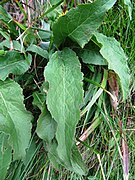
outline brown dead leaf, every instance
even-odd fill
[[[110,93],[112,94],[114,98],[112,98],[114,99],[110,98],[112,107],[116,110],[118,106],[119,102],[118,104],[118,98],[119,88],[117,76],[115,72],[111,71],[110,71],[108,75],[108,79],[109,89]]]

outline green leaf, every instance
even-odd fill
[[[41,111],[44,106],[45,100],[45,94],[42,93],[44,92],[40,92],[40,93],[37,91],[36,90],[33,94],[33,97],[34,99],[32,104],[36,106],[37,106]]]
[[[16,51],[8,51],[4,56],[0,56],[0,78],[1,80],[5,80],[11,72],[12,73],[16,75],[20,75],[26,72],[29,68],[32,61],[32,58],[30,54],[27,54],[29,55],[24,57],[24,55]]]
[[[37,149],[39,145],[39,143],[37,147],[37,141],[36,143],[37,139],[33,137],[31,137],[31,138],[28,149],[27,148],[26,154],[23,160],[23,162],[25,166],[25,168],[28,168],[29,167],[32,160],[32,157],[33,159],[37,151]],[[24,171],[21,170],[21,174],[23,174],[23,171],[27,172],[25,170],[27,169],[22,170]],[[35,135],[34,133],[33,136]]]
[[[50,43],[46,41],[49,41],[50,39],[51,33],[50,28],[50,24],[42,20],[41,22],[42,24],[42,29],[39,29],[38,34],[39,35],[41,40],[42,40],[40,43],[40,47],[42,43],[46,44],[46,45]]]
[[[57,154],[56,149],[56,147],[54,152],[54,148],[56,145],[55,141],[53,140],[55,136],[57,124],[51,116],[51,115],[47,109],[46,105],[45,104],[45,100],[46,98],[45,93],[42,92],[40,93],[36,91],[36,92],[33,93],[33,99],[34,97],[33,104],[34,105],[36,105],[41,111],[41,113],[38,119],[37,124],[36,132],[39,137],[45,141],[47,145],[48,155],[50,160],[55,166],[56,167],[58,168],[58,163],[55,162],[58,160],[58,156],[54,155]],[[45,82],[42,86],[43,89],[46,85],[46,83]],[[49,156],[50,155],[51,153],[51,156]]]
[[[121,87],[123,95],[123,100],[124,100],[128,97],[129,93],[129,88],[130,80],[129,69],[127,63],[127,58],[119,42],[118,43],[116,39],[110,37],[106,37],[105,35],[96,32],[94,34],[98,42],[102,44],[101,50],[100,51],[101,55],[105,58],[108,63],[108,68],[111,70],[115,71],[115,72],[118,76],[120,80]]]
[[[132,14],[133,6],[130,0],[124,0],[124,4],[128,6],[128,11],[130,19],[131,21],[132,19]]]
[[[13,40],[12,43],[13,49],[21,52],[25,52],[25,50],[23,46],[17,41]],[[0,45],[2,48],[6,47],[10,49],[11,48],[11,44],[10,40],[5,40],[1,42]]]
[[[7,22],[11,20],[12,18],[10,14],[8,13],[7,12],[0,4],[0,20],[3,20]]]
[[[81,115],[83,115],[87,112],[83,125],[83,129],[85,125],[88,120],[91,109],[91,107],[95,104],[97,100],[101,95],[103,92],[104,89],[105,91],[105,87],[107,82],[108,74],[107,70],[104,70],[103,79],[101,85],[97,83],[94,83],[92,80],[92,82],[97,85],[99,86],[97,87],[101,87],[96,91],[95,92],[92,96],[91,100],[90,101],[84,109],[82,110]],[[89,81],[91,82],[91,80]]]
[[[9,41],[10,41],[10,35],[6,32],[4,32],[0,27],[0,33],[3,37]],[[1,46],[1,42],[0,44]]]
[[[3,30],[4,28],[3,32],[6,31],[9,33],[10,30],[10,36],[13,32],[14,35],[18,34],[18,33],[16,29],[16,27],[14,23],[13,19],[9,13],[7,13],[7,12],[0,4],[0,22],[1,28],[3,25]]]
[[[9,146],[7,142],[8,142],[8,136],[6,134],[2,133],[0,133],[0,179],[3,180],[4,180],[7,173],[7,169],[8,169],[11,162],[12,156],[12,150],[10,146]]]
[[[37,46],[33,44],[31,45],[27,48],[27,51],[33,52],[47,59],[48,57],[48,52],[45,50],[44,50],[38,46]]]
[[[80,65],[79,61],[75,53],[71,50],[67,48],[62,51],[57,52],[53,54],[50,60],[50,61],[45,69],[45,78],[49,83],[49,89],[47,95],[47,104],[48,108],[51,113],[52,117],[56,120],[57,124],[56,137],[57,143],[58,141],[57,151],[58,155],[65,167],[71,170],[76,169],[76,172],[79,173],[84,174],[84,167],[80,167],[78,163],[77,162],[73,164],[72,165],[73,157],[72,150],[74,143],[75,137],[74,139],[76,126],[80,118],[80,104],[82,103],[83,99],[83,92],[82,81],[83,77],[81,72]],[[77,167],[73,168],[73,165]],[[79,170],[82,169],[82,171]]]
[[[84,101],[83,105],[80,107],[85,107],[88,103],[93,97],[93,96],[96,92],[98,88],[98,86],[97,86],[93,83],[94,84],[90,83],[89,85],[89,81],[86,80],[89,78],[84,77],[84,81],[88,82],[89,86],[88,84],[88,88],[86,92],[85,91]],[[89,80],[90,78],[92,82],[93,81],[99,84],[100,84],[102,79],[101,70],[100,72],[99,68],[94,68],[94,72],[92,78],[90,75]]]
[[[5,51],[4,50],[0,50],[0,55],[4,55],[5,53]]]
[[[89,42],[90,38],[92,37],[92,33],[98,28],[103,20],[105,13],[108,10],[113,6],[116,1],[117,0],[96,0],[94,3],[78,5],[77,8],[73,9],[72,9],[63,16],[59,17],[59,18],[55,24],[53,25],[54,43],[58,46],[68,37],[79,44],[83,48],[85,44]]]
[[[14,21],[18,26],[19,27],[23,30],[25,31],[26,29],[26,27],[22,24],[15,20]]]
[[[53,118],[52,118],[50,114],[47,110],[45,106],[45,103],[44,106],[43,106],[41,115],[40,115],[38,120],[37,127],[36,131],[39,137],[48,143],[50,143],[53,138],[54,138],[56,130],[56,125],[57,125]]]
[[[85,170],[84,167],[84,161],[83,163],[82,158],[79,151],[78,150],[77,145],[76,147],[75,143],[72,149],[72,160],[71,158],[72,163],[73,171],[78,173],[79,174],[84,175]]]
[[[57,148],[58,144],[55,138],[51,141],[51,142],[47,144],[48,156],[49,159],[53,165],[56,169],[59,169],[60,165],[60,164],[64,166],[64,163],[63,165],[59,157],[57,152]]]
[[[42,111],[41,115],[40,115],[38,120],[37,127],[36,131],[38,136],[46,142],[46,145],[48,153],[49,160],[53,163],[53,166],[57,169],[58,169],[60,164],[63,165],[64,165],[60,158],[59,158],[58,154],[56,150],[58,145],[56,140],[55,137],[56,130],[57,126],[57,124],[51,116],[51,115],[48,111],[45,105],[42,105]],[[81,167],[84,165],[83,163],[80,155],[79,152],[75,146],[74,145],[74,149],[72,149],[73,153],[72,163],[73,169],[76,173],[78,169],[78,167]],[[39,102],[39,98],[36,97],[37,106],[42,101],[40,100]],[[80,166],[79,165],[76,169],[76,165],[73,164],[76,163],[77,160],[78,164],[80,163]],[[79,168],[80,173],[83,173],[81,168]]]
[[[5,134],[9,135],[9,139],[8,142],[9,144],[12,148],[14,152],[14,159],[19,159],[25,156],[25,151],[28,146],[29,141],[31,136],[31,125],[32,115],[28,112],[27,112],[23,103],[24,99],[23,100],[22,90],[18,84],[13,81],[9,80],[5,80],[7,81],[0,81],[0,131],[4,132]]]
[[[84,49],[79,50],[79,57],[81,57],[83,62],[87,64],[102,65],[107,65],[107,61],[103,58],[99,51],[100,49],[99,47],[94,44],[94,43],[90,41],[90,43],[83,48]]]
[[[37,106],[38,106],[41,111],[41,113],[38,119],[37,124],[36,132],[39,137],[45,141],[46,145],[45,149],[46,148],[47,148],[49,160],[52,162],[53,166],[57,169],[59,168],[59,164],[61,164],[61,162],[59,158],[56,150],[57,144],[55,137],[56,130],[57,126],[57,124],[52,117],[50,113],[47,109],[46,105],[44,104],[45,98],[36,92],[35,92],[33,96],[34,98],[33,104]]]

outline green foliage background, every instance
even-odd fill
[[[56,0],[45,2],[34,1],[33,3],[27,2],[19,1],[14,2],[6,1],[0,1],[0,169],[1,179],[112,179],[135,179],[134,152],[134,120],[135,108],[134,104],[135,78],[134,70],[135,64],[134,60],[135,54],[134,15],[134,3],[129,0],[120,1],[112,0],[96,0],[95,2],[85,1],[60,1]]]

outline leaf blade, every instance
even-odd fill
[[[72,150],[74,143],[75,128],[80,118],[80,112],[79,108],[83,98],[82,80],[83,78],[82,74],[80,70],[80,65],[79,61],[77,57],[73,51],[67,48],[66,47],[63,51],[54,53],[52,56],[50,61],[45,69],[45,78],[49,83],[49,89],[47,95],[47,104],[48,108],[51,113],[52,117],[56,120],[57,124],[56,137],[57,143],[58,141],[57,152],[59,157],[68,169],[73,169],[72,166],[72,162],[73,156],[70,154],[72,154]],[[79,173],[79,170],[76,172]],[[74,165],[75,167],[75,162]]]
[[[86,4],[78,5],[76,9],[72,9],[65,15],[60,17],[57,22],[53,25],[54,43],[58,46],[68,37],[74,41],[75,41],[82,47],[89,41],[92,36],[92,34],[100,25],[102,21],[106,11],[110,9],[114,4],[117,1],[115,0],[98,0],[93,3],[89,4]]]
[[[0,105],[1,103],[0,110],[0,131],[4,132],[4,133],[9,135],[9,140],[8,142],[14,151],[14,159],[19,159],[25,156],[25,151],[28,145],[31,135],[31,130],[32,124],[31,126],[32,115],[28,112],[26,110],[24,106],[23,101],[22,90],[18,84],[13,81],[9,80],[3,81],[5,82],[0,81]]]
[[[8,169],[11,162],[12,156],[12,152],[11,148],[8,144],[7,142],[8,140],[8,136],[6,134],[2,133],[0,133],[0,176],[1,180],[4,180],[6,176],[7,172],[7,168]]]
[[[125,100],[127,98],[129,91],[130,77],[129,72],[129,68],[127,64],[127,58],[120,44],[116,39],[109,37],[106,36],[100,33],[96,32],[95,31],[94,35],[99,43],[103,44],[102,45],[100,52],[103,57],[105,58],[108,63],[108,68],[111,70],[115,71],[118,76],[119,77],[122,90],[123,96],[123,100]]]
[[[127,5],[128,8],[128,12],[130,20],[132,20],[132,16],[133,6],[130,0],[124,0],[124,4]]]
[[[40,138],[47,142],[48,144],[51,143],[51,142],[55,136],[56,129],[56,125],[57,125],[53,118],[52,118],[50,114],[47,110],[45,104],[44,105],[43,109],[42,107],[42,112],[40,116],[39,117],[37,125],[36,132]]]
[[[33,44],[29,46],[26,51],[34,52],[35,53],[47,59],[48,57],[48,52],[45,50],[44,50],[40,47]]]
[[[78,55],[79,55],[80,58],[81,56],[82,61],[87,64],[101,65],[107,65],[107,62],[106,61],[102,56],[99,51],[100,49],[99,47],[94,44],[94,43],[90,41],[83,49],[79,49]]]
[[[7,78],[10,73],[12,73],[16,75],[18,75],[22,74],[28,70],[32,61],[32,58],[30,54],[27,55],[29,56],[24,57],[23,55],[16,51],[8,51],[4,56],[0,56],[0,80],[4,80],[3,81]]]

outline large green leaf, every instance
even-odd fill
[[[58,47],[67,37],[68,37],[75,41],[82,47],[89,41],[92,36],[92,34],[100,25],[102,21],[106,11],[110,9],[114,4],[117,1],[115,0],[96,0],[94,3],[78,5],[78,7],[74,9],[72,9],[65,15],[60,17],[57,21],[53,26],[54,42]]]
[[[4,180],[7,173],[7,169],[8,169],[11,162],[12,156],[12,150],[10,146],[9,146],[7,142],[8,142],[8,135],[4,134],[5,133],[0,133],[0,179],[3,180]]]
[[[34,97],[33,104],[34,105],[36,105],[41,111],[41,113],[38,119],[37,124],[36,132],[39,137],[45,141],[47,150],[48,151],[48,155],[50,160],[57,169],[58,167],[58,158],[59,160],[56,149],[57,144],[55,139],[56,127],[57,129],[57,124],[51,116],[50,112],[48,111],[46,106],[45,101],[46,98],[45,93],[41,92],[40,93],[36,91],[36,92],[33,93],[33,99]],[[45,82],[42,86],[43,89],[45,86]],[[60,159],[59,162],[60,164]]]
[[[48,111],[46,106],[45,103],[45,94],[37,92],[34,92],[33,95],[34,100],[33,101],[33,105],[36,105],[41,111],[41,113],[38,119],[37,124],[36,132],[39,137],[45,141],[45,147],[48,152],[48,155],[49,159],[55,168],[58,169],[61,162],[59,158],[56,150],[57,146],[57,142],[55,138],[56,128],[57,128],[57,124],[51,116],[50,112]],[[45,81],[43,85],[43,89],[45,86]]]
[[[130,80],[129,69],[127,63],[127,58],[119,42],[118,43],[116,39],[110,37],[106,37],[106,36],[100,33],[96,32],[94,34],[98,42],[101,43],[102,46],[100,51],[101,55],[105,58],[108,63],[108,68],[111,70],[115,71],[118,76],[119,77],[122,90],[123,96],[123,100],[125,100],[129,94],[129,88]]]
[[[28,112],[27,112],[23,103],[23,99],[22,90],[18,84],[13,81],[9,80],[5,80],[7,81],[0,81],[0,131],[4,132],[5,134],[9,135],[9,140],[8,142],[11,147],[12,147],[14,154],[14,159],[19,159],[25,156],[25,151],[28,146],[29,141],[31,136],[31,125],[32,115]]]
[[[33,94],[34,99],[33,104],[38,106],[41,110],[41,115],[40,115],[38,120],[37,125],[36,131],[38,136],[45,141],[46,145],[45,147],[48,152],[48,155],[49,159],[55,168],[58,169],[60,164],[63,165],[65,165],[64,164],[59,157],[57,152],[57,148],[58,144],[55,138],[56,128],[57,130],[57,124],[51,116],[51,115],[48,111],[45,104],[42,103],[44,103],[43,96],[42,96],[36,92],[36,93]],[[73,164],[77,162],[79,163],[81,168],[82,167],[82,165],[83,163],[80,155],[79,152],[75,146],[74,145],[73,154],[73,158],[71,159],[72,163],[72,167],[74,167],[70,170],[75,170],[73,171],[77,172],[76,165]],[[80,167],[79,171],[81,172],[82,171]],[[79,167],[78,165],[77,169]]]
[[[24,73],[29,69],[32,59],[31,55],[29,54],[27,54],[29,55],[24,57],[24,55],[16,51],[9,51],[4,55],[0,56],[0,78],[1,80],[5,80],[11,72],[12,73],[16,75],[19,75]]]
[[[80,118],[80,104],[82,103],[83,99],[83,93],[82,82],[81,82],[83,78],[80,68],[80,64],[78,59],[75,53],[71,50],[66,48],[62,51],[57,52],[53,54],[50,60],[45,69],[45,78],[49,83],[49,89],[47,95],[47,104],[48,108],[51,113],[52,117],[56,120],[57,124],[56,137],[57,143],[58,141],[57,151],[58,155],[61,160],[61,161],[67,168],[72,170],[76,170],[76,172],[82,174],[84,173],[83,169],[73,157],[73,153],[72,149],[74,144],[74,139],[76,126]],[[76,161],[73,164],[72,161]],[[73,166],[77,166],[73,168]],[[79,170],[81,169],[82,171]]]

